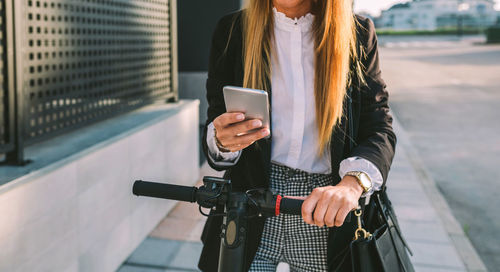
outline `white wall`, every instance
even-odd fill
[[[208,102],[206,98],[206,82],[208,75],[206,71],[201,71],[199,72],[179,72],[178,76],[179,84],[179,97],[187,99],[196,99],[200,100],[199,113],[199,117],[200,125],[204,125],[206,121],[207,117]]]
[[[174,202],[133,196],[131,192],[133,181],[138,179],[169,182],[188,185],[193,185],[198,177],[198,101],[185,101],[175,105],[161,105],[149,110],[154,110],[170,112],[140,127],[107,140],[53,164],[29,174],[0,187],[0,271],[114,271],[166,214],[173,207]]]

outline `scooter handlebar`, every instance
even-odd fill
[[[198,197],[198,188],[194,187],[160,183],[136,180],[133,185],[133,194],[139,196],[143,196],[166,199],[189,202],[196,202]],[[289,198],[281,196],[277,196],[275,204],[274,201],[271,207],[275,207],[275,215],[282,214],[301,215],[301,208],[304,200]]]
[[[139,180],[136,180],[133,185],[133,194],[139,196],[145,196],[165,199],[169,199],[181,201],[192,202],[196,202],[197,188],[193,187],[177,185],[157,183]]]
[[[279,205],[279,209],[280,213],[286,214],[297,215],[301,215],[301,208],[304,201],[304,200],[299,199],[295,199],[284,197],[281,198],[281,202]]]

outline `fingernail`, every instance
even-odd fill
[[[262,124],[260,120],[255,120],[252,122],[252,126],[255,127],[260,127]]]
[[[238,114],[236,117],[237,120],[243,120],[244,119],[244,115],[242,114]]]
[[[264,136],[268,135],[269,134],[269,130],[266,129],[264,130],[260,133]]]

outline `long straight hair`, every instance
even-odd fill
[[[356,36],[356,23],[352,8],[352,0],[320,0],[312,2],[312,11],[315,16],[312,32],[314,36],[315,50],[315,68],[314,85],[316,121],[318,132],[318,155],[325,151],[329,146],[330,138],[333,131],[340,124],[343,113],[343,102],[346,95],[346,89],[351,77],[350,68],[351,60],[357,63]],[[273,29],[272,0],[247,0],[246,7],[243,12],[243,52],[244,74],[243,87],[268,90],[270,86],[268,81],[271,77],[271,70],[270,59],[273,49],[271,43],[273,36]]]

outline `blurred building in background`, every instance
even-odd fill
[[[460,27],[482,29],[488,27],[497,23],[499,14],[494,8],[495,4],[493,0],[414,0],[404,3],[398,3],[386,10],[382,11],[381,15],[375,21],[377,27],[381,29],[402,30],[430,30],[447,29]]]

